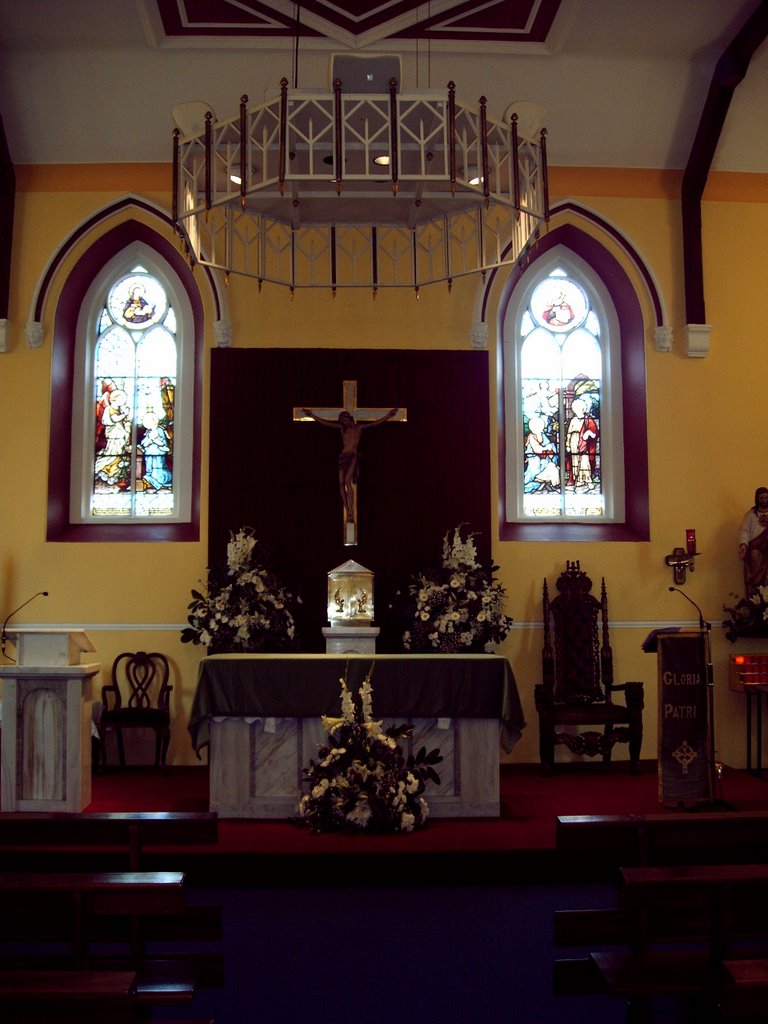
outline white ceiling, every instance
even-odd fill
[[[499,118],[512,100],[535,99],[547,107],[548,148],[551,165],[656,168],[685,168],[718,56],[763,0],[564,0],[545,47],[474,44],[449,52],[435,45],[401,43],[404,88],[443,88],[453,79],[459,99],[471,103],[485,94],[490,116]],[[294,79],[292,42],[198,37],[193,44],[163,37],[154,0],[0,0],[0,111],[14,164],[171,161],[172,106],[190,100],[206,100],[222,118],[234,115],[243,92],[257,102],[283,78]],[[768,173],[768,42],[754,54],[747,76],[737,87],[712,165],[714,170]],[[343,49],[337,39],[300,45],[297,71],[299,87],[328,88],[329,54]],[[394,53],[391,39],[377,49]]]

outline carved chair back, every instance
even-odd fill
[[[604,578],[602,582],[600,601],[591,593],[592,581],[580,567],[580,563],[569,561],[556,582],[557,596],[550,600],[546,579],[543,588],[544,636],[543,659],[543,686],[556,703],[581,705],[610,702],[613,683],[613,663],[609,637],[607,597]]]
[[[111,685],[103,688],[104,696],[111,695],[111,701],[105,700],[105,705],[114,710],[125,707],[137,711],[156,709],[168,710],[169,696],[172,688],[169,684],[169,666],[166,656],[160,653],[139,651],[120,654],[113,663]]]

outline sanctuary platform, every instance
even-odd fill
[[[214,845],[151,851],[151,865],[160,870],[166,863],[189,872],[201,884],[233,885],[269,879],[280,884],[304,884],[311,878],[324,884],[363,884],[374,875],[381,884],[480,884],[503,884],[552,880],[564,871],[556,850],[557,817],[564,815],[656,815],[668,813],[658,800],[657,762],[645,761],[638,776],[629,775],[627,765],[618,761],[607,773],[597,764],[576,765],[545,779],[535,764],[500,766],[500,815],[485,819],[430,819],[423,829],[410,834],[370,835],[311,834],[295,820],[220,820],[218,842]],[[162,773],[150,768],[111,769],[93,777],[93,800],[83,813],[131,811],[199,812],[208,811],[209,773],[205,766],[171,768]],[[737,812],[768,812],[768,783],[760,778],[725,766],[719,795]],[[99,851],[99,863],[103,865],[109,851]],[[728,811],[722,814],[724,825],[729,821]],[[6,859],[11,851],[0,851]]]

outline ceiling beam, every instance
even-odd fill
[[[752,57],[768,34],[768,0],[762,0],[718,60],[683,177],[681,195],[686,321],[688,325],[704,325],[706,321],[704,292],[701,221],[701,200],[718,143],[735,90],[746,75]]]

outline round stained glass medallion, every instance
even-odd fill
[[[581,288],[568,278],[550,277],[537,286],[532,295],[530,303],[531,314],[538,324],[552,331],[559,332],[569,331],[581,325],[587,316],[589,309],[587,297]]]
[[[149,275],[134,273],[123,278],[115,284],[109,293],[107,303],[110,314],[116,323],[130,329],[143,329],[162,320],[167,310],[167,298],[164,290],[158,281]]]

